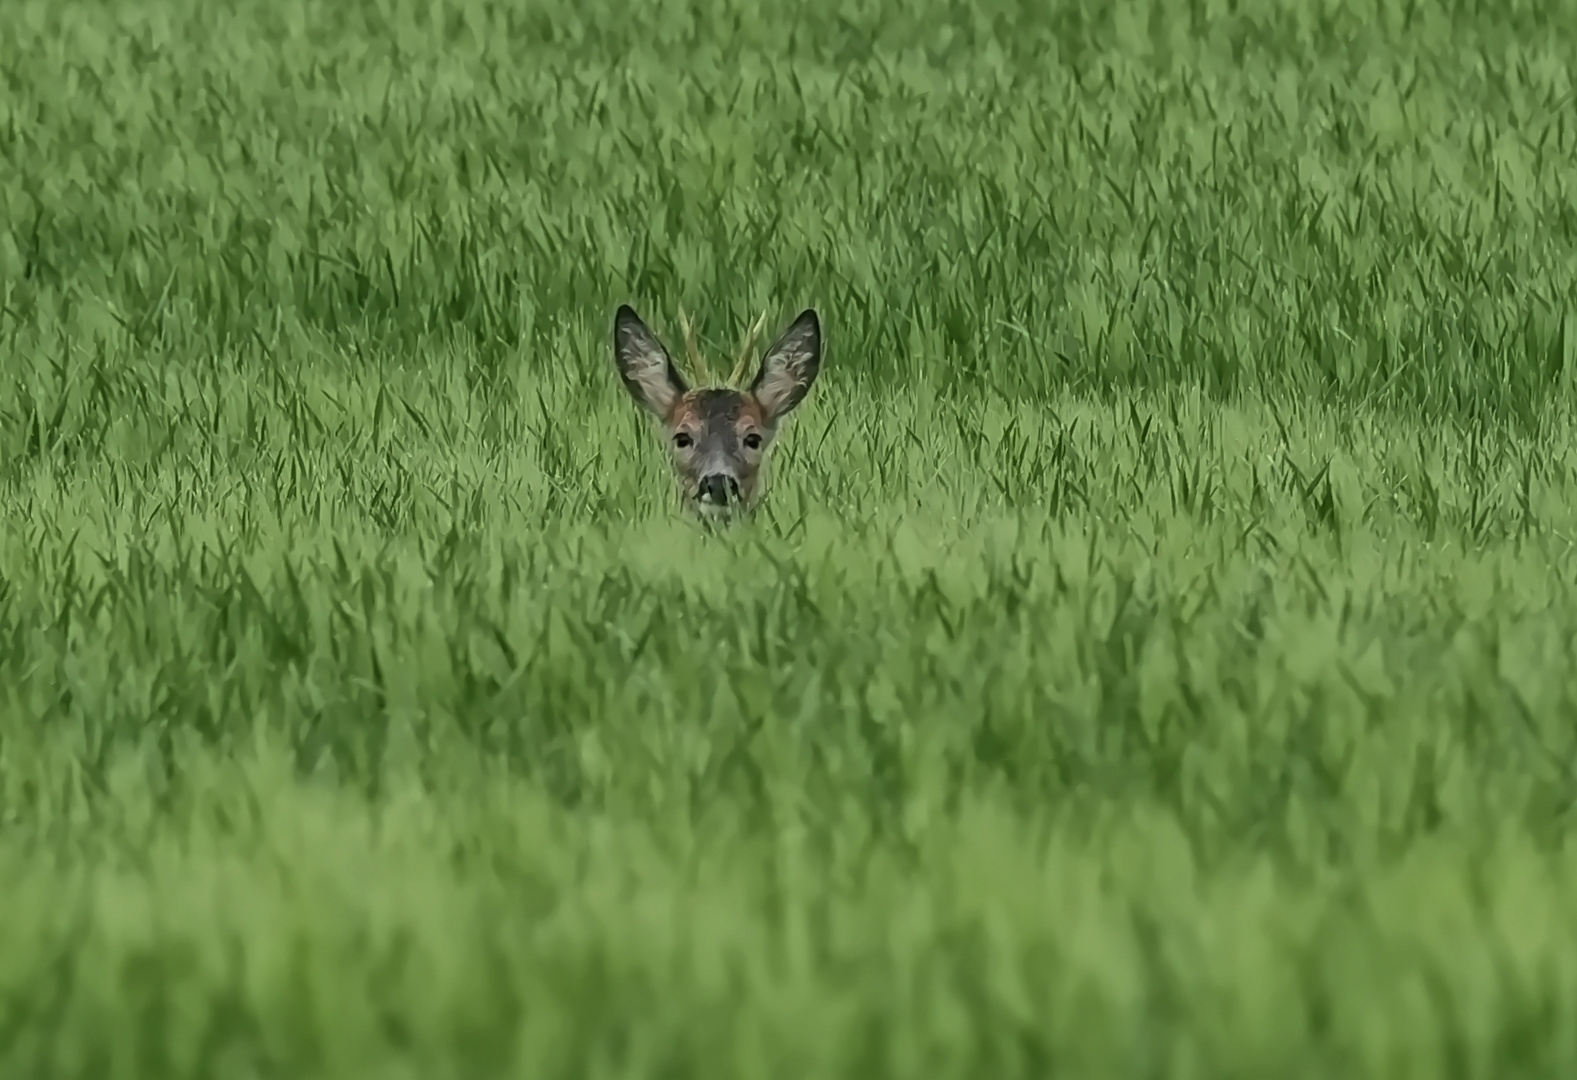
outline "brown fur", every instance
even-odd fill
[[[679,489],[687,505],[707,518],[754,508],[763,493],[765,456],[784,418],[803,400],[818,374],[820,362],[820,326],[814,309],[805,310],[763,355],[759,368],[749,388],[707,386],[691,389],[677,371],[663,345],[629,306],[620,306],[614,321],[615,364],[630,395],[663,424]],[[759,324],[747,338],[746,351],[759,331]],[[693,349],[693,335],[686,333],[687,345]]]

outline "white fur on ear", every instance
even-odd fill
[[[760,402],[771,422],[776,422],[800,404],[818,375],[821,356],[821,336],[818,316],[813,309],[805,309],[766,351],[759,371],[750,389]]]
[[[657,416],[664,416],[688,389],[676,370],[666,349],[630,306],[621,304],[616,313],[614,323],[614,350],[616,364],[625,387],[640,405]]]

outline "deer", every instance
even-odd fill
[[[681,309],[680,320],[694,387],[681,375],[664,345],[628,304],[621,304],[614,315],[613,349],[616,368],[626,390],[643,410],[656,418],[665,436],[682,503],[706,522],[721,524],[746,518],[757,508],[766,488],[766,457],[785,420],[804,400],[819,373],[821,361],[821,327],[814,308],[803,310],[764,352],[750,384],[740,385],[767,317],[764,311],[745,335],[731,374],[722,384],[715,384],[696,344],[694,327]]]

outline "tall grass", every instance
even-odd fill
[[[0,1069],[12,1076],[567,1077],[1570,1077],[1577,1068],[1577,558],[1577,440],[1571,427],[1577,340],[1577,8],[1569,2],[830,2],[652,5],[486,0],[12,0],[0,12]],[[716,537],[675,513],[658,442],[613,376],[608,323],[625,300],[670,336],[682,304],[718,352],[764,307],[778,324],[813,303],[827,328],[824,374],[780,443],[761,519]]]

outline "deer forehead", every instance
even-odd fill
[[[764,410],[754,396],[744,391],[722,388],[705,388],[687,392],[676,402],[667,419],[670,430],[697,429],[706,434],[741,434],[753,428],[763,429],[767,426]]]

